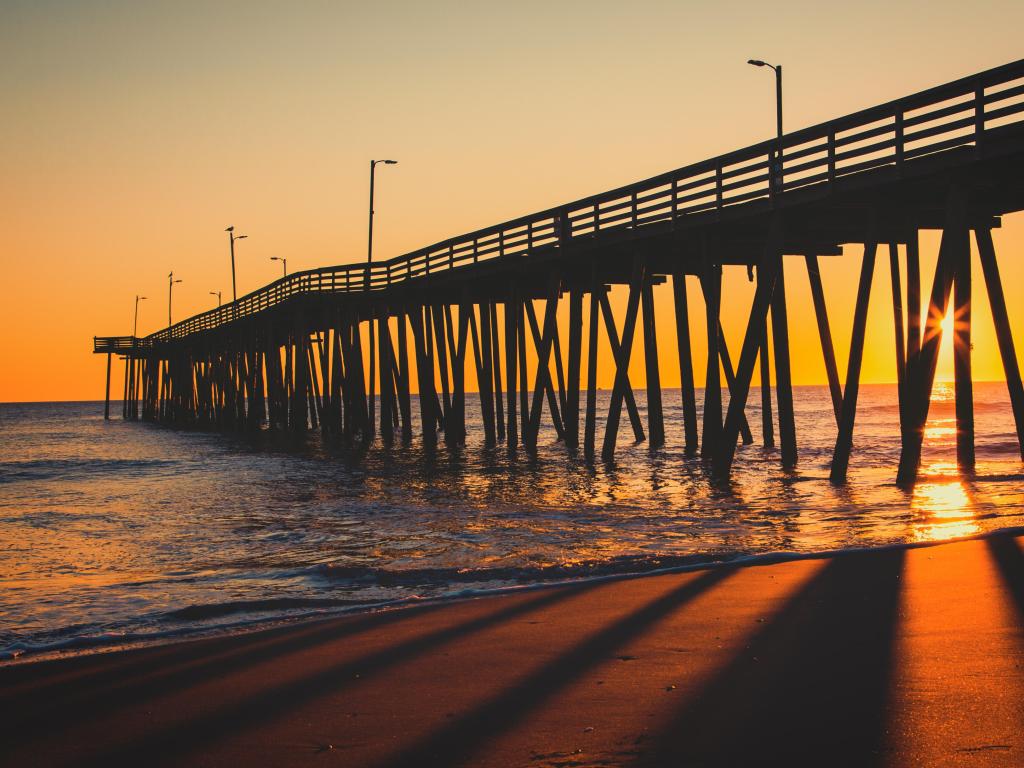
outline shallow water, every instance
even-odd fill
[[[1024,523],[1024,476],[1005,384],[975,384],[978,466],[973,479],[956,475],[952,387],[938,384],[930,414],[921,480],[911,492],[894,486],[899,441],[895,386],[862,386],[848,486],[835,489],[827,477],[836,432],[827,387],[798,387],[796,397],[800,466],[790,474],[779,469],[777,451],[760,448],[759,396],[752,397],[748,415],[756,444],[739,449],[732,481],[726,488],[710,483],[700,461],[684,457],[678,390],[665,391],[667,447],[652,454],[645,444],[633,445],[625,418],[616,465],[591,467],[569,456],[551,431],[542,432],[538,458],[509,460],[502,448],[489,452],[481,446],[476,396],[468,397],[469,445],[455,454],[442,448],[430,459],[417,444],[355,458],[312,435],[299,443],[184,431],[102,418],[102,403],[0,404],[0,655],[95,647],[235,628],[251,623],[344,610],[374,604],[621,572],[634,572],[776,552],[800,553],[967,536]]]

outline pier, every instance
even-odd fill
[[[727,478],[737,458],[737,445],[755,440],[745,413],[755,370],[759,367],[764,418],[759,436],[789,469],[799,460],[790,369],[789,324],[805,315],[817,324],[838,431],[831,469],[832,482],[844,483],[851,459],[868,307],[876,258],[889,259],[902,448],[896,478],[907,483],[916,479],[946,313],[952,310],[958,463],[967,472],[975,462],[971,358],[971,237],[976,243],[1024,459],[1024,394],[991,232],[1004,215],[1024,209],[1024,67],[1022,60],[606,192],[449,239],[389,260],[334,266],[294,273],[219,308],[194,316],[148,336],[95,337],[94,352],[108,355],[106,409],[109,417],[111,358],[125,359],[122,417],[202,429],[302,432],[313,429],[356,446],[420,439],[426,447],[463,444],[470,429],[481,430],[486,445],[533,453],[543,421],[550,422],[567,451],[610,462],[625,437],[659,449],[666,439],[653,286],[669,283],[674,304],[686,452],[704,459],[713,475]],[[847,245],[864,246],[846,375],[838,369],[818,259],[842,256]],[[718,318],[725,268],[744,269],[756,285],[742,342],[730,349]],[[699,281],[707,322],[708,373],[701,412],[697,410],[686,281]],[[616,372],[608,412],[597,411],[597,356],[602,333],[608,339]],[[784,260],[800,259],[811,288],[812,307],[790,306],[782,268]],[[628,371],[638,334],[642,339],[647,396],[646,418],[641,417]],[[918,240],[921,230],[942,231],[935,274],[921,275]],[[466,366],[475,371],[479,392],[481,423],[466,423]],[[628,290],[625,311],[617,318],[607,294],[615,284]],[[568,303],[568,332],[563,338],[557,320],[560,303]]]

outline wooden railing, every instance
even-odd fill
[[[127,353],[151,347],[153,342],[148,338],[138,338],[131,336],[107,337],[97,337],[94,337],[94,352],[101,353]]]
[[[386,261],[328,267],[291,274],[222,307],[191,317],[138,341],[139,346],[181,338],[260,313],[293,297],[313,293],[378,291],[406,281],[494,259],[523,258],[540,249],[555,249],[611,232],[663,222],[677,223],[689,216],[720,214],[724,209],[761,199],[770,201],[784,193],[817,185],[832,185],[844,177],[887,166],[901,167],[906,161],[965,146],[983,152],[986,131],[1024,121],[1024,59],[1012,63],[718,157],[677,169],[639,182],[453,238]]]

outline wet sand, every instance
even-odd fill
[[[835,557],[588,583],[332,620],[225,638],[0,668],[0,763],[7,765],[247,765],[430,766],[782,765],[1005,766],[1024,765],[1024,539],[998,536],[925,548],[876,550]]]

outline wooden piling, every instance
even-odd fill
[[[570,291],[569,304],[569,322],[566,401],[563,410],[563,422],[566,444],[569,449],[576,450],[579,445],[580,423],[580,379],[582,344],[582,315],[583,293],[580,288],[574,288]]]
[[[1024,460],[1024,388],[1018,363],[1001,280],[990,230],[986,228],[976,228],[975,236],[992,314],[1015,424],[1021,456]]]
[[[476,318],[469,317],[471,337],[474,349],[474,359],[477,378],[484,432],[485,446],[489,447],[495,445],[496,428],[493,401],[494,397],[492,385],[493,378],[492,361],[491,329],[486,304],[481,303],[479,307],[480,324],[478,329]]]
[[[960,188],[953,186],[947,196],[945,222],[920,350],[909,362],[906,381],[907,403],[907,428],[903,430],[901,452],[896,481],[901,484],[912,483],[916,478],[920,462],[924,428],[926,423],[942,334],[941,323],[947,311],[957,259],[957,251],[967,230],[966,217],[966,196]]]
[[[411,397],[408,334],[407,330],[409,319],[408,315],[403,312],[397,314],[397,335],[398,375],[398,396],[402,427],[402,443],[409,443],[412,438]]]
[[[112,352],[107,352],[106,369],[105,399],[104,418],[105,420],[109,420],[110,416],[110,388],[112,359]]]
[[[678,355],[680,371],[680,383],[684,428],[684,437],[685,451],[687,455],[695,455],[698,449],[698,436],[693,368],[685,274],[681,266],[677,266],[672,273],[672,280]]]
[[[788,324],[784,270],[781,261],[775,282],[775,288],[771,304],[771,316],[776,375],[776,389],[780,447],[782,466],[787,469],[792,468],[797,462],[797,450],[792,383],[791,378]]]
[[[411,309],[409,316],[414,341],[419,387],[419,397],[421,416],[421,426],[424,448],[432,451],[436,446],[437,417],[434,411],[437,404],[434,387],[433,364],[430,358],[427,343],[429,336],[429,322],[425,322],[425,313],[429,311],[427,307],[416,307]]]
[[[642,325],[644,344],[647,400],[649,446],[652,451],[664,445],[665,440],[657,340],[656,326],[652,285],[650,279],[645,279],[641,289]]]
[[[597,281],[595,277],[592,281],[589,302],[588,345],[586,395],[586,402],[584,428],[584,456],[589,461],[593,460],[595,453],[596,421],[596,389],[599,321],[599,307],[600,301],[598,292],[604,292],[604,286]]]
[[[719,443],[722,431],[722,410],[719,338],[721,283],[721,266],[712,263],[705,257],[701,279],[705,305],[707,336],[707,362],[703,409],[703,429],[701,439],[701,458],[709,462],[720,449]]]
[[[504,308],[505,331],[507,413],[507,449],[510,456],[514,456],[517,451],[518,439],[516,400],[518,324],[516,321],[518,301],[514,286],[507,295]]]
[[[906,359],[910,360],[918,355],[921,345],[921,298],[920,269],[918,231],[916,227],[912,227],[908,235],[906,247],[907,289],[907,327],[906,342],[907,348]]]
[[[492,373],[494,389],[493,394],[497,440],[505,440],[505,431],[502,383],[501,349],[496,302],[487,302],[489,319],[492,351]]]
[[[975,437],[971,356],[971,256],[969,242],[969,231],[965,229],[958,238],[957,259],[953,290],[954,319],[953,327],[955,407],[957,430],[957,463],[961,471],[973,472],[975,465]]]

